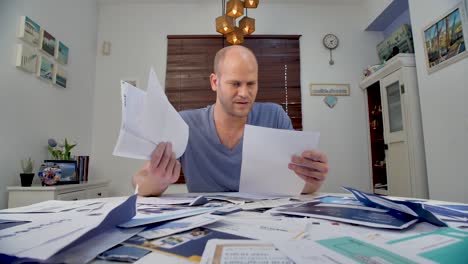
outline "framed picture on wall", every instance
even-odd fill
[[[65,88],[67,87],[67,73],[61,68],[56,65],[54,68],[53,80],[51,81],[56,85]]]
[[[63,42],[59,41],[58,40],[58,45],[56,45],[55,57],[58,63],[63,64],[63,65],[68,64],[68,57],[69,49]]]
[[[27,72],[33,73],[36,72],[37,56],[35,49],[30,47],[30,46],[22,44],[17,44],[17,52],[16,67],[17,67]]]
[[[468,56],[468,53],[466,49],[467,35],[467,23],[466,10],[463,2],[442,15],[423,29],[423,36],[427,68],[429,73],[432,73],[443,68]]]
[[[39,55],[38,59],[37,76],[44,80],[48,81],[52,81],[53,77],[54,64],[44,56],[43,55]]]
[[[53,37],[50,33],[43,29],[41,31],[40,45],[40,49],[44,51],[47,54],[53,57],[54,57],[55,53],[56,41],[55,37]]]
[[[35,22],[33,20],[26,16],[21,16],[20,19],[20,24],[19,28],[18,37],[19,38],[31,44],[36,47],[39,46],[40,34],[40,26]]]

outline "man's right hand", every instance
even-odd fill
[[[169,185],[176,182],[180,176],[181,164],[176,158],[172,150],[172,144],[169,142],[160,142],[152,153],[150,161],[146,162],[142,169],[139,170],[133,177],[133,182],[134,186],[138,185],[138,194],[142,196],[159,196],[166,190]]]

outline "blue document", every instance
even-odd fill
[[[419,220],[427,222],[437,226],[444,227],[448,225],[436,217],[433,213],[428,210],[424,209],[423,205],[419,203],[412,202],[406,201],[396,201],[372,194],[365,193],[349,187],[342,187],[346,190],[350,191],[360,202],[369,207],[377,208],[381,208],[388,209],[389,214],[399,218],[405,215],[410,215],[418,218]]]
[[[273,210],[272,212],[289,215],[303,216],[337,221],[373,227],[395,229],[403,229],[408,227],[417,222],[417,218],[410,215],[401,213],[398,217],[388,213],[388,210],[369,208],[365,206],[348,205],[323,203],[319,201],[315,201],[295,205],[295,206],[290,205]]]

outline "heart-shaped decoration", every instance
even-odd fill
[[[337,104],[338,100],[339,99],[335,96],[326,96],[324,99],[325,104],[330,108],[332,108]]]

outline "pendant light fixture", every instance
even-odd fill
[[[239,0],[229,0],[226,5],[226,0],[221,0],[222,4],[222,11],[220,16],[216,18],[216,32],[223,34],[226,38],[227,42],[233,45],[237,45],[243,43],[244,39],[244,35],[252,34],[255,30],[255,19],[247,16],[247,8],[257,8],[259,0],[247,0],[243,1]],[[236,18],[243,16],[245,14],[245,16],[239,21],[239,26],[236,26]],[[244,14],[244,7],[246,12]]]
[[[248,17],[247,13],[247,9],[246,8],[245,13],[246,14],[239,22],[239,28],[241,28],[244,34],[247,35],[248,35],[254,32],[255,30],[255,19]],[[245,0],[247,1],[249,0]]]
[[[227,34],[233,31],[235,26],[235,19],[225,14],[225,3],[226,2],[222,1],[222,9],[221,16],[217,17],[216,20],[216,31],[224,35],[225,34]]]
[[[227,2],[226,13],[227,15],[233,17],[233,18],[237,18],[243,15],[244,4],[243,3],[241,0],[230,0]]]
[[[259,0],[245,0],[244,3],[244,7],[247,8],[257,8],[258,4],[259,4]]]
[[[244,39],[244,35],[242,30],[238,27],[235,27],[234,31],[226,35],[226,41],[233,45],[237,45],[243,43]]]

